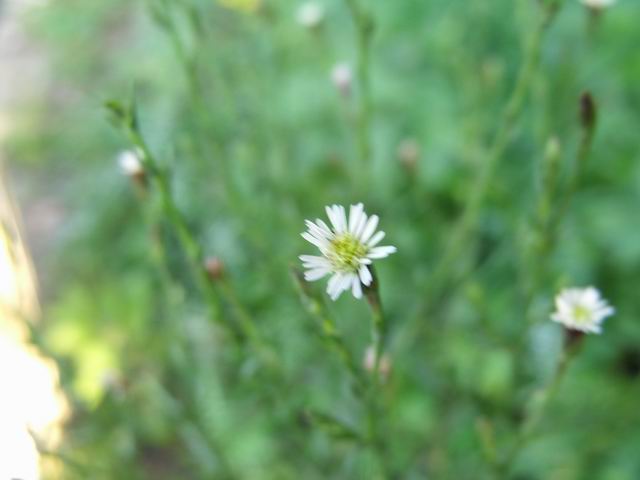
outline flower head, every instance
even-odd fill
[[[369,287],[374,280],[369,267],[374,259],[384,258],[396,251],[395,246],[376,246],[384,238],[385,233],[381,231],[375,232],[379,219],[375,214],[369,217],[364,212],[363,204],[351,205],[348,220],[344,206],[339,205],[327,206],[326,212],[331,224],[331,229],[321,218],[315,221],[305,220],[308,230],[301,235],[320,250],[322,256],[304,255],[299,256],[306,270],[304,278],[308,281],[314,281],[332,274],[327,287],[327,292],[334,301],[343,291],[351,289],[355,298],[362,298],[362,285]]]
[[[615,4],[616,0],[581,0],[581,1],[584,5],[588,7],[596,10],[600,10],[611,6]]]
[[[334,66],[331,72],[331,78],[335,86],[340,92],[344,96],[346,97],[350,94],[353,77],[352,70],[348,63],[339,63]]]
[[[552,320],[562,324],[568,329],[575,330],[586,333],[601,333],[601,324],[605,318],[612,315],[615,311],[601,296],[599,291],[593,287],[585,288],[570,288],[562,290],[556,297],[555,301],[556,307],[556,311],[551,316]]]
[[[318,27],[322,22],[324,18],[324,10],[321,4],[314,1],[308,1],[300,6],[297,11],[297,20],[300,25],[306,28],[311,29]]]

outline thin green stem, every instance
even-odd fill
[[[501,478],[506,478],[514,462],[520,453],[534,437],[535,430],[546,413],[550,401],[556,393],[562,381],[565,376],[571,361],[579,351],[582,344],[582,338],[578,338],[577,340],[566,345],[562,353],[553,375],[548,384],[538,391],[531,397],[529,410],[524,420],[521,424],[515,441],[504,459],[497,466],[497,473],[499,473]]]
[[[524,60],[519,71],[514,88],[502,114],[498,130],[485,160],[481,165],[459,221],[454,227],[452,235],[448,242],[444,255],[434,271],[429,290],[430,296],[436,296],[456,274],[451,272],[453,265],[469,242],[479,221],[480,213],[498,164],[504,152],[508,146],[514,134],[519,116],[523,108],[528,93],[538,67],[544,34],[554,18],[559,8],[557,3],[553,2],[545,5],[543,13],[531,35],[527,45]]]
[[[230,285],[226,282],[220,290],[229,304],[233,305],[237,319],[236,325],[232,325],[226,321],[222,311],[222,306],[219,293],[214,283],[210,280],[206,269],[204,252],[192,233],[185,218],[175,202],[170,188],[168,176],[165,170],[159,166],[144,140],[135,126],[135,122],[129,122],[127,133],[131,143],[141,152],[141,160],[146,171],[156,186],[160,196],[162,208],[165,216],[174,229],[179,240],[187,256],[196,279],[210,310],[212,319],[233,333],[240,339],[245,339],[252,343],[257,351],[261,352],[264,358],[273,358],[271,354],[264,354],[267,350],[266,345],[261,339],[248,314],[238,300]]]
[[[382,397],[381,382],[381,373],[380,368],[386,332],[386,322],[379,292],[379,284],[374,269],[371,268],[373,280],[370,286],[365,289],[365,295],[371,308],[371,339],[374,352],[374,363],[371,375],[371,379],[367,404],[367,418],[369,441],[378,457],[385,479],[387,476],[387,456],[385,452],[385,442],[381,434],[378,420],[381,416],[381,408],[380,401]]]
[[[356,76],[358,84],[358,110],[356,126],[356,136],[359,164],[360,168],[369,168],[372,161],[371,132],[371,126],[373,110],[370,73],[371,44],[374,31],[374,23],[368,12],[363,9],[356,0],[344,0],[347,6],[356,30],[356,43],[357,57]]]
[[[351,377],[354,392],[359,398],[363,398],[366,389],[361,370],[358,366],[351,352],[348,348],[334,321],[328,313],[321,302],[313,296],[304,280],[297,271],[291,269],[292,277],[302,303],[306,310],[316,321],[320,329],[320,337],[327,346],[336,352],[349,373]]]

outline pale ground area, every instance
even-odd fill
[[[36,435],[46,446],[51,446],[59,435],[60,422],[66,411],[64,400],[57,388],[58,376],[55,365],[40,356],[34,348],[26,343],[27,335],[26,321],[37,322],[39,314],[36,281],[29,254],[23,241],[20,216],[11,194],[3,164],[11,159],[2,158],[2,144],[11,126],[12,112],[19,108],[20,102],[36,91],[46,77],[46,63],[29,44],[17,20],[24,8],[29,8],[33,0],[0,0],[0,480],[10,479],[35,480],[40,478],[40,460],[32,435]]]

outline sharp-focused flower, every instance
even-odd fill
[[[609,7],[616,3],[616,0],[581,0],[582,3],[586,6],[590,8],[599,10],[602,9]]]
[[[353,77],[352,70],[348,63],[337,63],[333,68],[331,72],[331,78],[334,84],[343,96],[347,96],[350,94]]]
[[[556,297],[555,301],[556,307],[556,311],[551,316],[552,320],[562,324],[569,329],[587,333],[601,333],[601,325],[605,318],[614,314],[615,309],[608,304],[606,300],[602,298],[600,293],[595,287],[589,287],[585,288],[570,288],[562,290]]]
[[[306,28],[311,29],[318,27],[322,22],[324,18],[324,9],[320,3],[313,1],[308,1],[300,6],[297,11],[297,20],[300,25]]]
[[[118,164],[123,174],[132,177],[136,177],[144,175],[144,168],[139,156],[135,151],[127,150],[120,153],[117,158]]]
[[[339,205],[327,206],[326,212],[331,224],[331,229],[321,218],[315,221],[305,220],[308,230],[301,235],[320,250],[323,256],[303,255],[299,257],[306,269],[305,276],[306,281],[314,281],[332,274],[327,287],[327,292],[334,301],[344,291],[351,289],[355,298],[362,298],[362,285],[370,286],[373,280],[369,267],[374,259],[384,258],[396,251],[395,246],[376,246],[386,236],[383,231],[376,232],[379,219],[375,214],[369,217],[364,212],[363,204],[351,205],[348,220],[344,206]]]

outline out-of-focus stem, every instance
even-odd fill
[[[433,274],[429,289],[430,297],[436,296],[450,279],[452,265],[469,242],[478,223],[480,212],[498,164],[514,133],[518,117],[521,112],[538,66],[543,37],[545,32],[557,13],[560,3],[550,2],[544,6],[544,10],[528,42],[524,59],[518,74],[514,89],[502,114],[498,130],[484,163],[481,165],[459,221],[455,226],[442,259],[437,266]]]
[[[177,206],[172,194],[167,173],[159,166],[133,121],[125,122],[126,132],[130,141],[139,151],[144,168],[156,186],[160,196],[162,208],[165,216],[174,229],[183,248],[191,264],[192,270],[201,289],[211,312],[212,319],[233,333],[239,339],[247,340],[255,347],[257,352],[272,364],[273,357],[262,340],[254,326],[250,317],[238,300],[230,285],[226,283],[220,290],[228,302],[233,306],[238,320],[236,325],[232,325],[224,319],[220,297],[214,283],[210,281],[206,268],[204,252],[194,237],[182,213]]]
[[[557,391],[564,377],[572,359],[576,356],[582,344],[582,337],[567,343],[564,348],[554,373],[551,379],[547,385],[533,395],[530,404],[530,409],[520,427],[515,442],[503,460],[496,467],[497,472],[500,474],[500,478],[506,477],[513,463],[519,454],[532,439],[536,428],[544,416],[550,401]]]
[[[356,128],[356,134],[359,163],[360,168],[369,168],[372,161],[371,136],[371,125],[373,108],[372,103],[370,72],[370,58],[371,42],[374,30],[374,23],[369,13],[361,7],[357,0],[345,0],[356,30],[357,63],[356,72],[358,87],[358,114]]]
[[[378,457],[386,479],[387,471],[387,461],[383,439],[379,427],[378,419],[380,416],[381,382],[380,365],[386,331],[386,324],[381,300],[379,290],[379,285],[376,273],[372,267],[370,267],[373,279],[371,285],[365,288],[364,292],[371,309],[371,338],[374,351],[374,363],[371,375],[371,381],[367,405],[368,411],[367,413],[369,441]]]
[[[363,380],[361,371],[358,367],[351,352],[345,343],[334,321],[326,311],[321,302],[310,293],[305,281],[298,272],[292,269],[291,274],[301,300],[307,311],[314,317],[320,328],[320,335],[324,342],[337,353],[352,378],[354,393],[359,397],[363,397],[365,390],[365,385]]]

